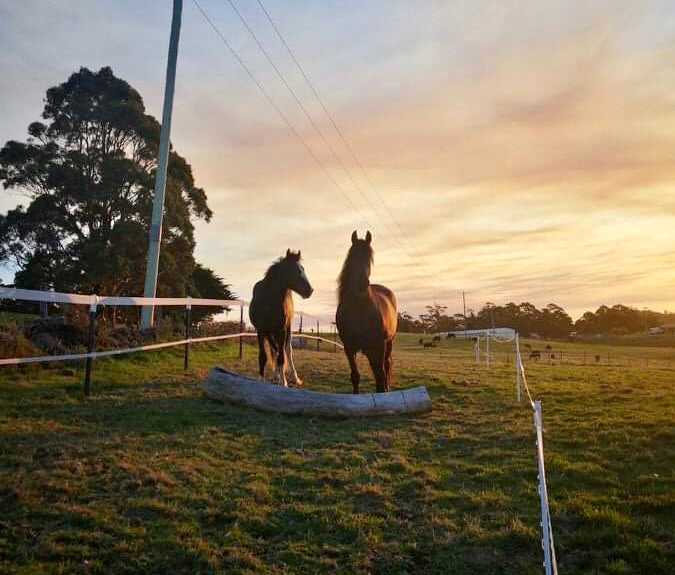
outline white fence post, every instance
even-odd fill
[[[475,360],[476,364],[480,365],[480,338],[476,336],[475,340],[476,339],[474,348],[475,354]]]
[[[537,443],[538,491],[540,496],[542,539],[542,545],[544,552],[544,569],[546,575],[558,575],[554,549],[552,543],[553,539],[552,537],[546,481],[544,462],[542,413],[540,400],[534,401],[534,422],[536,430]]]

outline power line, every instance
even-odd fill
[[[246,19],[239,10],[233,0],[227,0],[233,10],[277,75],[321,140],[360,194],[377,217],[377,209],[355,180],[350,172],[342,160],[328,141],[323,131],[318,125],[286,78],[260,40]],[[398,239],[387,229],[394,240]]]
[[[199,11],[232,55],[258,88],[267,101],[281,118],[289,129],[307,151],[333,185],[337,188],[349,204],[367,225],[373,227],[369,221],[357,206],[333,177],[306,141],[283,112],[278,106],[252,72],[235,49],[231,45],[202,7],[197,0],[192,0]]]
[[[391,219],[407,242],[412,248],[412,242],[409,237],[373,182],[369,175],[331,113],[328,109],[323,99],[318,92],[281,32],[261,0],[257,0],[257,2],[272,27],[307,84],[311,90],[333,127],[371,188]],[[424,265],[428,267],[428,262],[419,254],[416,256],[421,259]],[[233,0],[228,0],[231,4]],[[402,246],[408,251],[406,247]]]
[[[242,68],[251,79],[270,105],[280,117],[288,128],[308,152],[324,174],[338,190],[366,225],[374,229],[375,227],[349,196],[333,176],[283,111],[279,107],[246,64],[242,58],[225,37],[197,0],[193,0],[194,4],[224,45]],[[227,0],[261,50],[318,134],[326,146],[336,159],[355,186],[371,207],[375,215],[379,217],[376,208],[355,181],[353,177],[330,144],[284,76],[276,65],[255,34],[231,0]],[[394,233],[389,232],[396,241],[406,252],[416,266],[426,266],[429,279],[434,277],[426,262],[417,262],[407,248]]]

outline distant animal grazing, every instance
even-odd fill
[[[437,335],[433,337],[432,341],[435,342],[440,342],[441,340],[441,336],[439,335]]]
[[[424,342],[423,346],[426,348],[429,348],[436,347],[433,341],[429,342]]]
[[[419,343],[420,345],[424,345],[424,338],[420,338],[419,341]]]
[[[541,356],[541,352],[538,350],[533,350],[529,355],[529,359],[535,359],[535,361],[538,361],[539,360]]]
[[[527,343],[525,344],[525,348],[530,349],[531,349],[531,344]]]
[[[546,350],[551,350],[552,348],[553,347],[549,344],[548,343],[545,347]]]
[[[304,298],[309,298],[313,291],[301,262],[301,252],[294,253],[288,249],[286,255],[271,265],[266,272],[264,278],[255,284],[249,308],[249,317],[257,332],[259,352],[259,375],[263,379],[267,356],[265,349],[265,340],[269,345],[274,360],[276,359],[275,375],[273,379],[285,387],[288,386],[286,375],[286,358],[290,367],[291,381],[302,386],[302,381],[298,376],[293,361],[291,343],[291,322],[294,312],[292,291],[296,292]]]
[[[446,339],[452,339],[456,337],[457,336],[453,333],[448,333],[446,337]]]
[[[394,294],[384,286],[370,283],[369,279],[373,262],[372,235],[368,230],[364,239],[359,239],[355,230],[351,237],[351,243],[338,280],[338,307],[336,313],[336,324],[350,367],[353,393],[359,393],[360,376],[356,362],[356,354],[361,350],[367,357],[375,379],[377,392],[389,391],[391,385],[393,340],[397,329],[397,309]]]
[[[595,355],[595,359],[596,363],[599,363],[601,359],[600,355]]]

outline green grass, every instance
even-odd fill
[[[538,574],[542,572],[532,412],[527,404],[514,402],[513,364],[498,362],[490,372],[473,364],[471,342],[444,341],[439,348],[422,349],[413,335],[399,337],[395,351],[397,385],[427,385],[435,407],[430,417],[337,421],[261,413],[214,402],[201,395],[199,383],[209,365],[217,363],[254,375],[256,352],[248,345],[243,362],[236,359],[236,344],[194,346],[190,371],[183,374],[181,350],[153,352],[95,362],[92,397],[82,398],[82,366],[1,368],[0,382],[0,573],[43,573],[422,574]],[[662,361],[657,368],[526,364],[532,390],[543,402],[546,459],[552,517],[561,575],[588,573],[672,574],[675,563],[673,388],[675,365],[672,351],[624,348],[622,354],[647,354]],[[347,365],[342,353],[296,351],[298,369],[311,389],[349,392]],[[374,388],[364,362],[362,391]]]

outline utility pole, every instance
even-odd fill
[[[182,0],[174,0],[166,77],[158,161],[155,182],[152,216],[149,234],[149,243],[144,292],[144,297],[154,298],[156,293],[158,269],[162,231],[162,223],[170,141],[170,131],[175,82],[177,57],[183,4]],[[141,321],[142,328],[147,329],[153,325],[154,317],[154,306],[144,306],[142,310]]]

